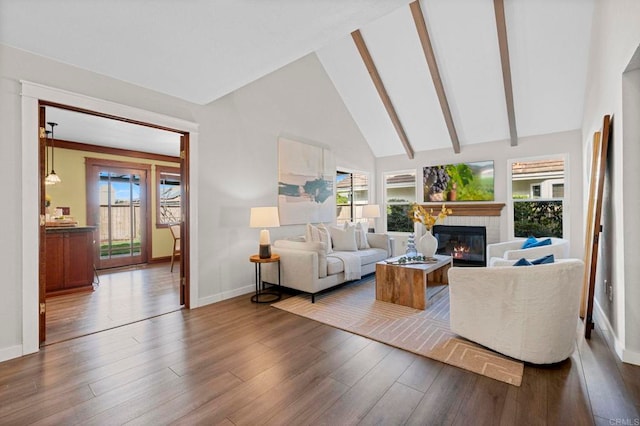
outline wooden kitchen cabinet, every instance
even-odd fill
[[[95,227],[71,227],[67,228],[46,228],[46,295],[64,294],[79,291],[93,290],[94,264],[94,235]]]

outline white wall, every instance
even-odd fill
[[[566,196],[565,213],[569,219],[569,234],[565,237],[570,240],[570,253],[572,257],[582,258],[584,251],[584,233],[582,213],[583,194],[582,189],[582,157],[581,134],[579,130],[566,132],[519,138],[517,147],[511,147],[508,140],[463,146],[460,154],[454,154],[451,148],[416,153],[415,158],[409,161],[405,155],[379,158],[376,162],[376,167],[379,174],[379,190],[377,195],[379,200],[383,199],[383,187],[380,175],[385,172],[398,170],[415,169],[420,181],[422,174],[422,167],[432,165],[479,161],[494,160],[494,201],[508,204],[508,160],[559,154],[566,154],[566,167],[565,192]],[[508,210],[506,205],[501,214],[500,237],[502,241],[509,237]],[[450,205],[455,210],[455,204]]]
[[[599,316],[598,323],[610,329],[618,355],[625,361],[640,364],[640,310],[637,305],[640,298],[640,270],[637,265],[637,254],[640,249],[640,224],[637,219],[638,213],[638,189],[640,185],[640,170],[637,165],[639,156],[638,141],[640,134],[638,127],[626,122],[632,120],[637,124],[637,115],[631,117],[627,108],[637,108],[638,100],[632,100],[638,94],[637,77],[629,73],[623,80],[623,75],[630,61],[640,45],[640,3],[635,0],[600,1],[596,5],[590,54],[588,81],[583,127],[583,137],[585,158],[590,158],[591,151],[588,147],[594,132],[600,130],[604,114],[613,115],[613,129],[609,157],[609,164],[603,208],[603,230],[596,283],[596,312]],[[613,284],[613,300],[609,301],[604,291],[604,278]],[[623,90],[629,95],[623,108]],[[585,174],[585,186],[589,176]]]
[[[202,139],[200,150],[202,157],[208,159],[207,168],[215,173],[203,172],[200,178],[200,191],[201,233],[211,237],[211,243],[201,248],[200,276],[208,278],[209,286],[202,289],[201,297],[214,300],[217,294],[225,294],[240,282],[253,285],[253,271],[248,264],[248,256],[257,251],[258,230],[249,228],[249,207],[277,205],[277,136],[286,136],[291,139],[323,144],[331,149],[338,164],[374,174],[374,157],[315,55],[310,55],[275,72],[207,106],[198,120],[201,124],[201,133],[209,135],[206,140]],[[271,240],[304,233],[304,226],[288,226],[271,229]]]
[[[374,174],[374,158],[315,55],[309,55],[207,106],[200,106],[63,64],[0,45],[0,154],[6,164],[0,171],[4,201],[0,217],[6,225],[0,250],[0,268],[3,272],[0,289],[0,361],[22,355],[22,263],[26,256],[38,256],[35,251],[22,254],[22,227],[35,216],[22,211],[21,104],[21,79],[178,118],[199,124],[198,162],[200,175],[195,176],[199,190],[198,211],[194,213],[199,225],[199,264],[197,270],[199,305],[253,290],[253,269],[247,258],[257,250],[258,230],[248,228],[250,207],[277,204],[277,136],[282,135],[329,146],[340,164]],[[283,227],[272,231],[272,238],[299,233],[303,227]]]

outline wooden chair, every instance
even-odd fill
[[[170,230],[173,238],[173,248],[171,258],[171,264],[170,271],[173,272],[173,269],[175,257],[180,255],[180,232],[181,232],[179,224],[175,224],[170,226]]]

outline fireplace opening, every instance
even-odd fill
[[[458,226],[436,225],[433,228],[433,233],[438,241],[438,245],[437,254],[452,256],[454,265],[459,266],[486,266],[486,227],[482,226]]]

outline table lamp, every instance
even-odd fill
[[[380,206],[376,204],[369,204],[371,205],[367,205],[363,206],[362,215],[363,218],[372,219],[379,218],[380,216]],[[374,221],[374,226],[370,226],[370,222],[369,225],[369,231],[371,232],[375,232],[375,223]]]
[[[250,228],[265,228],[278,227],[280,226],[278,212],[278,207],[257,207],[251,208],[250,221]],[[271,256],[270,235],[268,229],[262,229],[260,232],[259,253],[259,257],[263,259],[270,258]]]

